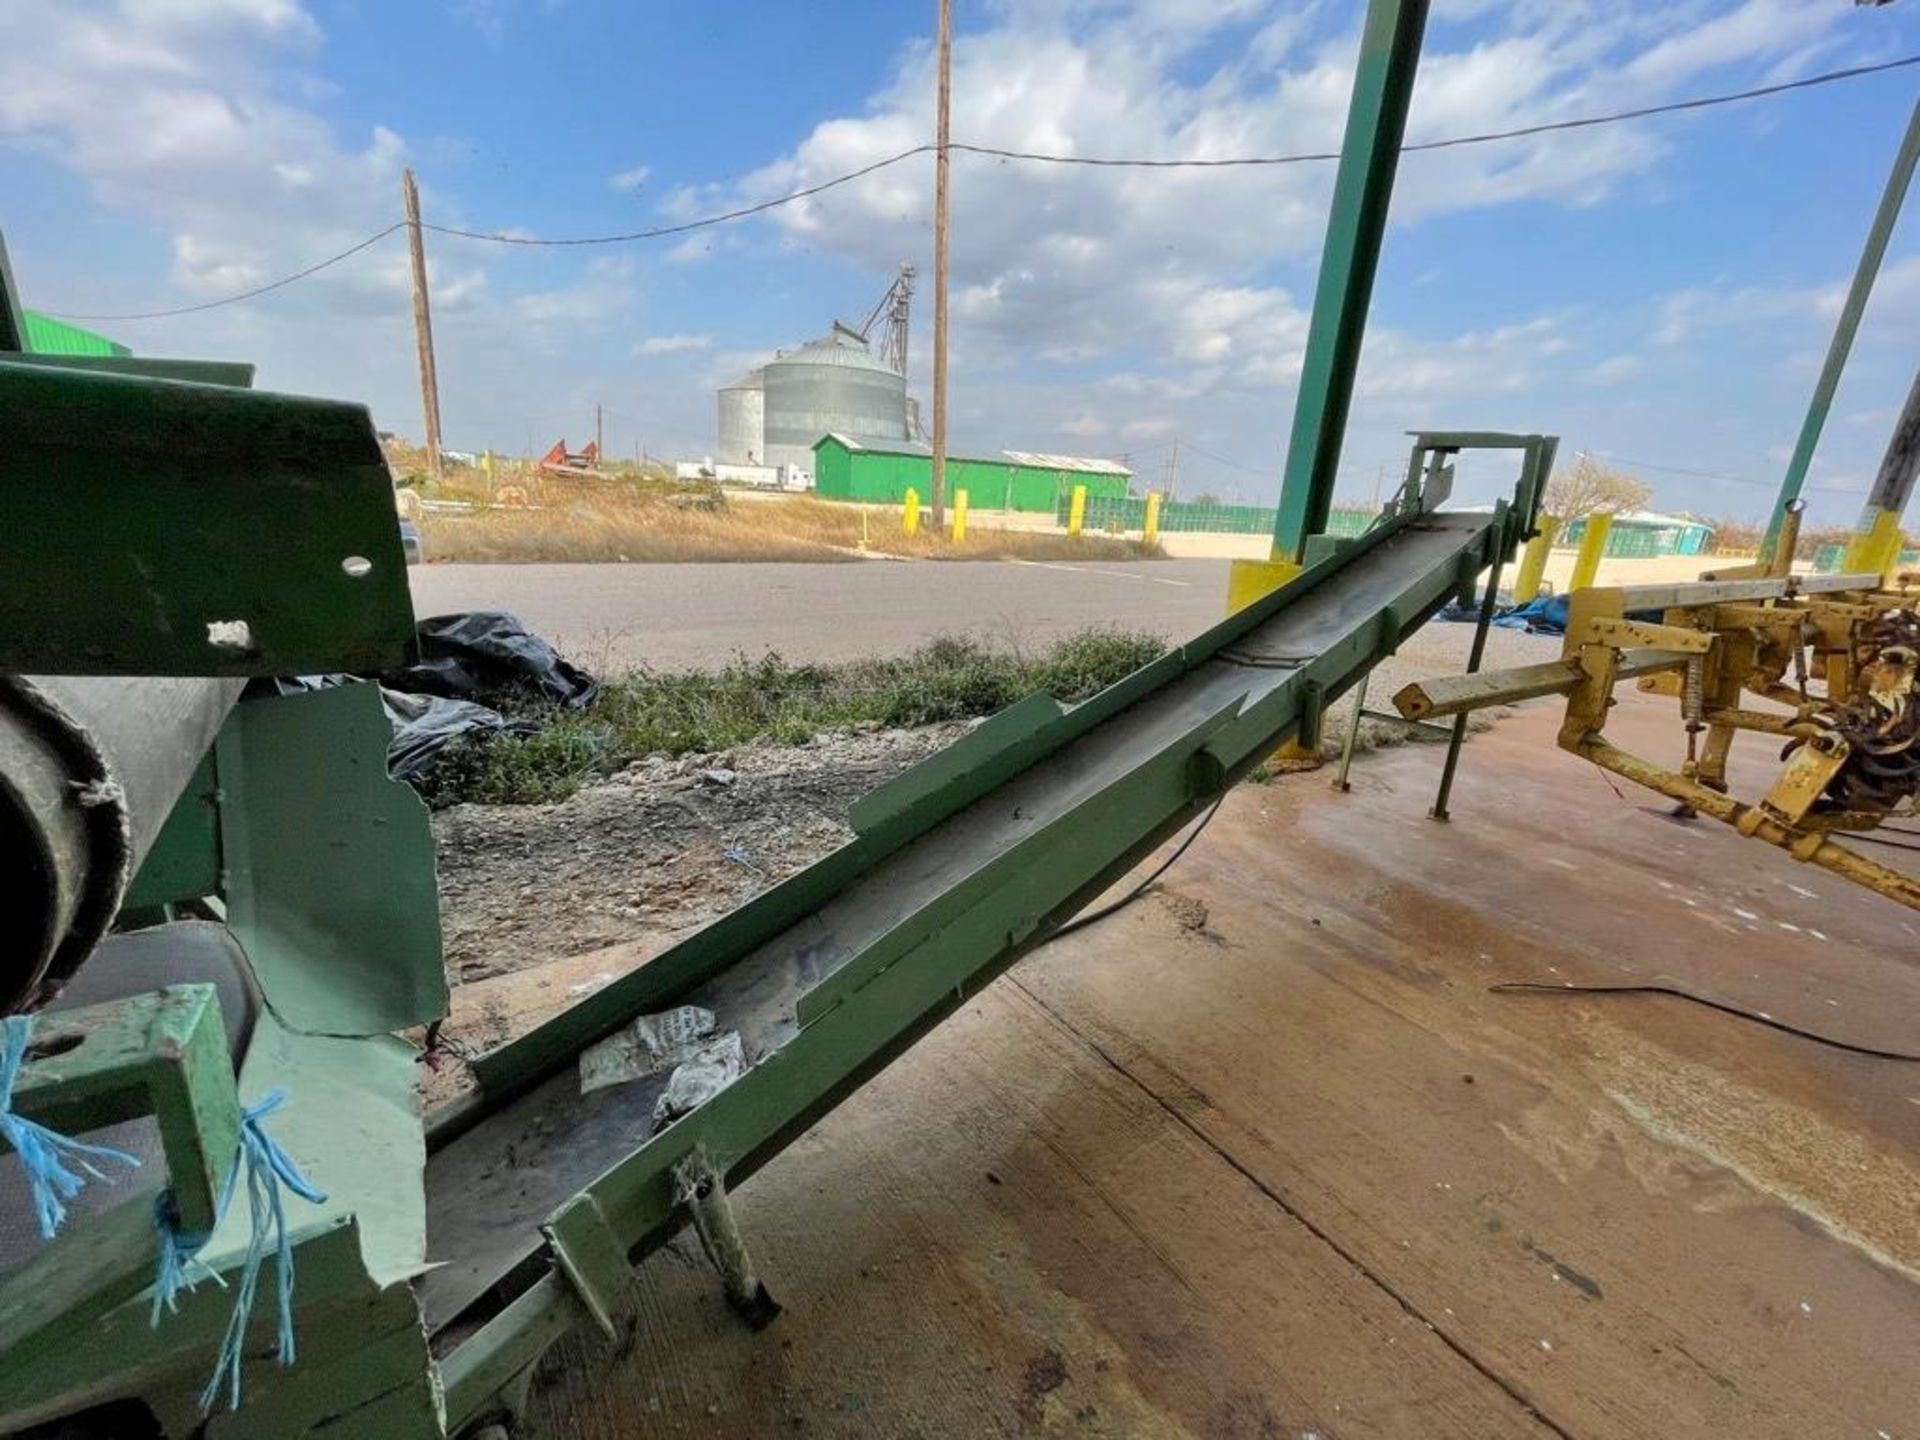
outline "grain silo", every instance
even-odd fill
[[[909,438],[906,378],[886,360],[873,354],[862,335],[838,324],[831,332],[771,361],[762,369],[764,446],[759,463],[775,466],[790,464],[811,471],[814,444],[829,431],[900,442]],[[723,425],[728,401],[722,392]]]
[[[756,369],[732,385],[718,390],[718,438],[717,457],[720,463],[735,465],[759,465],[765,463],[765,398],[764,369]]]

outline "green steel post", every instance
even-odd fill
[[[1761,550],[1762,563],[1771,557],[1788,504],[1800,496],[1811,459],[1818,443],[1861,318],[1920,155],[1920,102],[1916,102],[1870,229],[1771,516]]]
[[[1274,558],[1299,562],[1308,536],[1324,532],[1330,511],[1340,452],[1428,8],[1427,0],[1370,0],[1322,259],[1274,531]]]
[[[23,352],[27,349],[24,312],[19,300],[12,271],[5,247],[4,236],[0,234],[0,352],[15,353]]]

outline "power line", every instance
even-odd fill
[[[392,234],[407,227],[407,221],[398,221],[342,251],[306,268],[244,292],[188,306],[153,311],[109,314],[90,314],[63,312],[47,312],[56,318],[70,320],[129,320],[162,318],[200,312],[255,298],[290,285],[320,272],[368,248]]]
[[[548,239],[481,232],[423,222],[422,230],[478,241],[523,246],[590,246],[661,238],[728,223],[828,191],[915,156],[933,152],[933,145],[920,145],[813,186],[738,209],[676,225],[610,236]],[[139,312],[107,313],[45,312],[56,318],[70,320],[109,321],[153,319],[195,313],[249,300],[312,276],[364,250],[409,225],[403,220],[392,224],[335,255],[262,286],[222,298],[183,307]]]
[[[1722,482],[1735,483],[1774,489],[1777,482],[1748,476],[1739,476],[1643,461],[1607,452],[1589,451],[1593,456],[1627,467]],[[1809,484],[1806,488],[1859,496],[1865,492],[1844,486]]]
[[[1281,466],[1278,461],[1265,465],[1253,465],[1226,457],[1187,440],[1183,443],[1187,449],[1198,455],[1214,461],[1229,468],[1265,478],[1271,478],[1279,473]]]
[[[1597,115],[1403,145],[1402,153],[1424,152],[1592,127],[1671,113],[1699,110],[1869,76],[1920,64],[1920,54],[1832,71],[1787,82]],[[924,143],[810,186],[746,206],[672,225],[602,236],[548,238],[485,232],[424,222],[422,229],[472,241],[528,247],[586,247],[666,238],[740,220],[819,195],[920,155],[936,152],[937,146]],[[1064,165],[1164,169],[1267,167],[1338,160],[1339,151],[1264,156],[1170,159],[1076,156],[1013,150],[953,141],[947,149],[1001,159]],[[102,321],[155,319],[195,313],[250,300],[310,277],[366,249],[407,225],[401,220],[326,259],[261,286],[218,299],[170,309],[117,313],[47,312],[63,319]]]
[[[1592,127],[1665,114],[1709,108],[1852,79],[1920,64],[1920,54],[1888,61],[1832,71],[1787,82],[1579,118],[1401,145],[1401,154],[1438,150]],[[1099,167],[1156,168],[1216,168],[1284,165],[1338,160],[1339,151],[1298,153],[1289,155],[1190,159],[1153,159],[1071,156],[996,148],[955,142],[949,149],[1006,159]]]
[[[567,247],[615,244],[669,237],[731,222],[805,199],[859,179],[918,155],[931,153],[938,147],[923,143],[858,169],[811,186],[744,207],[678,224],[613,235],[569,238],[546,238],[474,231],[426,223],[424,229],[451,236],[494,243],[534,247]]]

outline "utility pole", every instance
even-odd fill
[[[1166,498],[1169,502],[1176,498],[1179,475],[1179,438],[1177,434],[1172,443],[1168,463],[1166,487]]]
[[[947,439],[947,348],[950,198],[949,193],[949,155],[951,80],[951,0],[938,0],[937,64],[938,68],[936,158],[933,401],[930,496],[931,522],[937,535],[943,530]]]
[[[595,408],[595,460],[596,466],[601,463],[605,455],[603,439],[603,420],[602,405],[596,401]]]
[[[403,171],[403,191],[411,257],[412,299],[421,382],[428,469],[431,478],[438,482],[442,474],[440,416],[428,292],[428,283],[417,187],[414,172],[409,167]]]

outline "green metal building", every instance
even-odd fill
[[[69,355],[128,356],[132,353],[129,348],[105,337],[27,308],[23,313],[26,348],[30,353]]]
[[[1007,451],[996,459],[948,456],[945,485],[949,496],[966,489],[972,508],[1054,512],[1076,486],[1085,485],[1090,500],[1125,498],[1132,474],[1130,468],[1110,460]],[[918,442],[866,439],[833,432],[814,443],[814,491],[823,498],[899,505],[910,487],[925,501],[930,498],[931,460],[929,448]]]
[[[1712,534],[1712,527],[1690,516],[1667,515],[1642,511],[1632,511],[1615,515],[1606,541],[1605,554],[1612,557],[1640,558],[1672,554],[1692,555],[1703,553]],[[1560,548],[1576,547],[1584,537],[1586,523],[1584,517],[1573,521],[1563,528],[1556,541]]]

